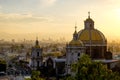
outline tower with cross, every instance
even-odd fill
[[[70,43],[66,45],[66,52],[67,50],[66,55],[66,72],[67,74],[71,74],[72,73],[71,68],[71,64],[72,64],[78,61],[79,59],[82,55],[83,53],[84,55],[84,46],[82,42],[83,41],[78,40],[78,38],[77,27],[75,23],[75,32],[73,34],[73,38],[70,42]]]
[[[42,49],[39,44],[38,37],[36,39],[35,45],[36,46],[32,47],[31,56],[31,66],[32,70],[36,70],[41,66],[42,66],[43,57],[42,54]]]

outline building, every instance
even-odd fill
[[[104,35],[103,33],[96,29],[95,29],[94,25],[94,21],[90,18],[90,11],[88,17],[84,22],[84,29],[83,29],[78,32],[78,39],[82,41],[86,49],[85,48],[85,53],[91,56],[92,59],[105,59],[106,56],[105,56],[107,49],[107,40]]]
[[[50,56],[48,57],[47,57],[44,63],[44,67],[43,69],[42,67],[41,73],[48,76],[63,76],[65,73],[65,65],[66,59],[64,58],[57,58]],[[44,73],[47,72],[47,74]],[[44,69],[44,72],[43,70]]]
[[[94,21],[90,18],[90,12],[88,16],[88,17],[84,22],[84,29],[81,30],[77,32],[76,28],[78,27],[75,24],[75,32],[73,34],[73,39],[67,44],[66,45],[66,58],[53,58],[49,56],[45,61],[45,57],[44,59],[44,63],[43,60],[42,53],[42,49],[39,45],[38,39],[37,41],[36,39],[36,43],[34,47],[32,47],[31,60],[31,66],[33,70],[35,70],[39,68],[40,69],[42,74],[51,76],[55,76],[54,74],[58,75],[56,76],[61,75],[68,74],[72,74],[71,68],[71,64],[76,63],[83,54],[89,54],[93,61],[96,60],[102,60],[104,64],[105,63],[110,64],[116,61],[110,60],[111,58],[112,60],[112,53],[108,52],[107,51],[107,40],[104,35],[103,33],[96,29],[95,29],[94,25]],[[103,61],[104,60],[106,61]]]
[[[67,74],[71,74],[71,64],[72,64],[78,61],[80,57],[84,52],[85,48],[84,49],[84,45],[81,40],[78,39],[78,34],[76,30],[77,27],[75,25],[75,31],[73,35],[73,38],[70,42],[70,43],[66,45],[66,72]]]
[[[43,57],[42,56],[42,48],[40,47],[38,39],[36,39],[36,42],[34,47],[32,47],[31,56],[31,66],[32,70],[36,70],[41,66],[42,66]]]
[[[78,32],[76,30],[77,27],[75,25],[75,32],[74,32],[72,41],[68,42],[70,43],[66,45],[66,74],[71,74],[71,64],[72,64],[78,61],[82,54],[86,54],[90,55],[90,57],[94,60],[99,59],[111,59],[111,56],[108,58],[107,55],[108,57],[107,52],[107,41],[103,33],[98,30],[94,28],[94,22],[90,17],[90,12],[88,16],[88,17],[84,22],[84,29],[83,29]]]

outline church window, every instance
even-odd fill
[[[80,53],[78,53],[78,56],[80,56]]]
[[[39,52],[37,52],[37,56],[39,56]]]
[[[73,56],[73,53],[72,54]]]
[[[90,28],[92,28],[92,24],[90,22]]]
[[[39,61],[37,61],[37,67],[39,67]]]

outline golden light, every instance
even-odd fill
[[[117,19],[119,19],[120,21],[120,8],[117,8],[115,11],[115,12]]]

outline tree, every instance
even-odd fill
[[[44,80],[44,79],[39,77],[40,75],[40,71],[34,71],[36,70],[32,71],[32,74],[31,79],[34,80]]]
[[[0,71],[6,71],[6,65],[7,67],[6,62],[6,61],[2,59],[0,59]]]
[[[91,58],[87,55],[83,55],[79,60],[77,63],[73,64],[72,65],[72,71],[76,74],[73,76],[69,76],[65,79],[68,80],[72,80],[70,79],[75,80],[120,80],[119,73],[115,72],[112,72],[112,70],[107,69],[107,66],[102,64],[101,62],[96,62],[91,60]]]

